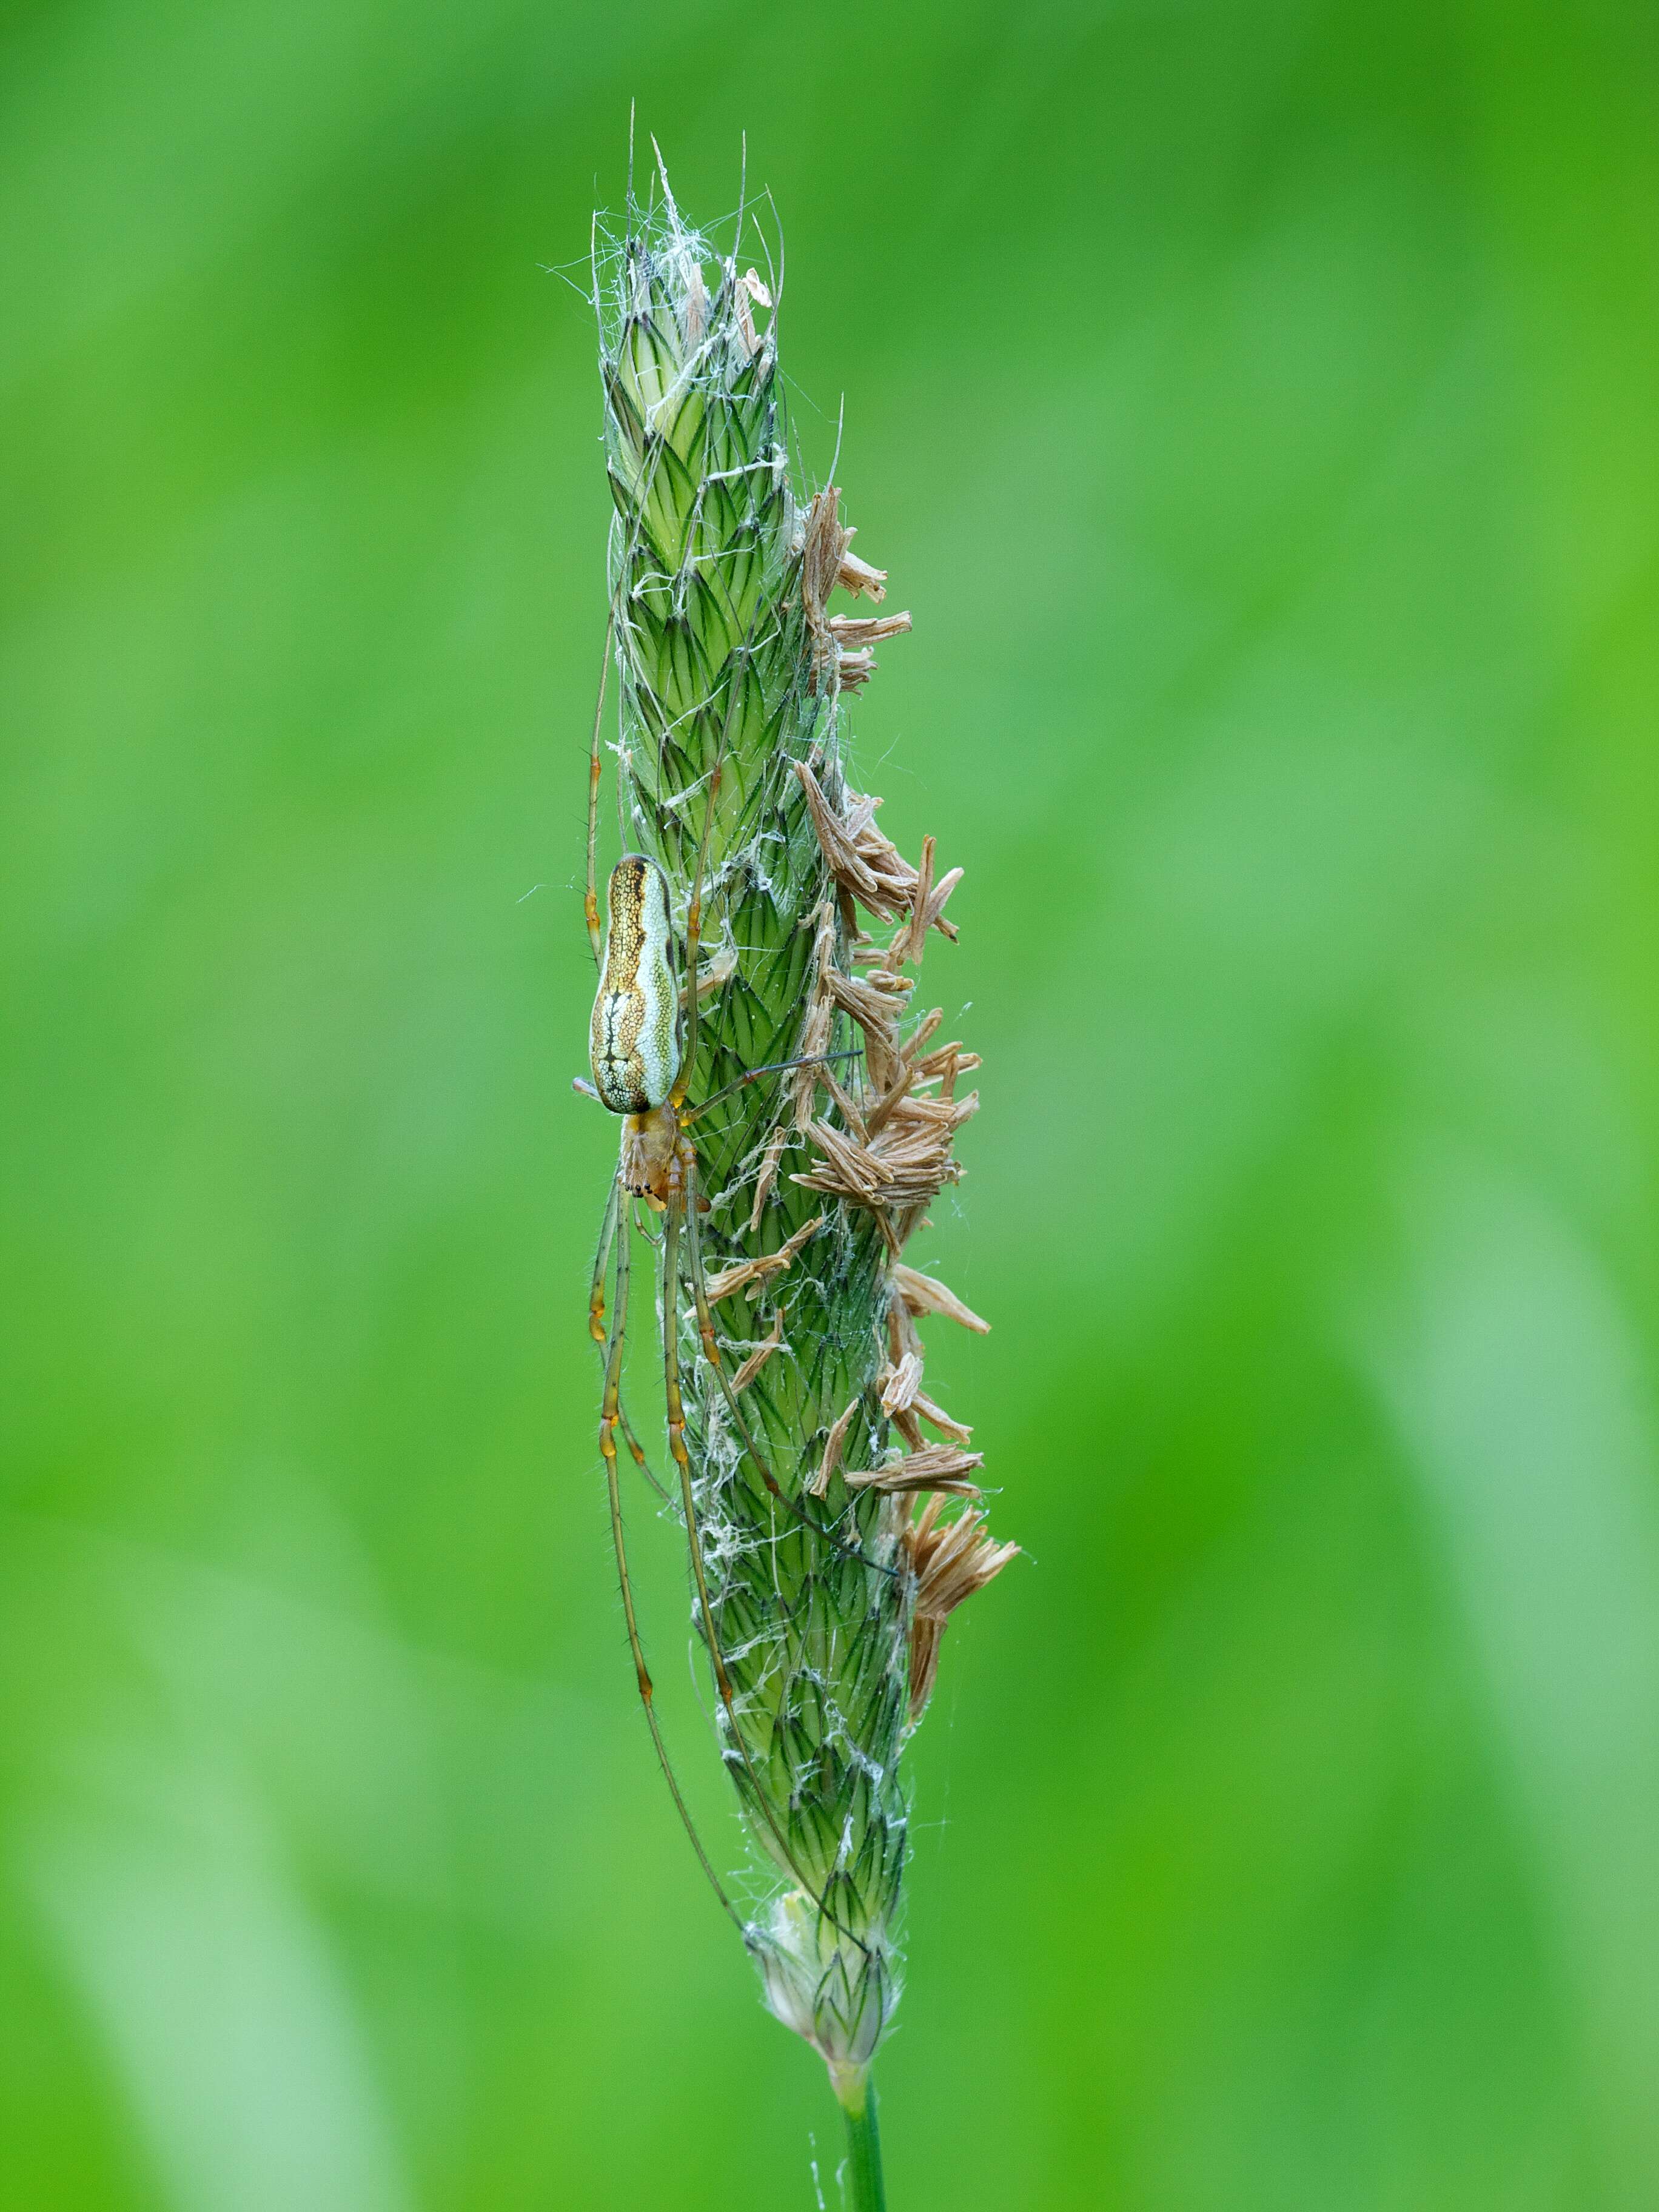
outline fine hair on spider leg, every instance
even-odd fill
[[[618,1423],[626,1443],[641,1474],[649,1486],[665,1504],[672,1502],[671,1492],[652,1469],[646,1454],[632,1428],[619,1395],[618,1404]]]
[[[609,1334],[606,1324],[605,1276],[618,1224],[617,1213],[623,1198],[619,1180],[614,1177],[602,1224],[589,1298],[589,1330],[594,1340],[604,1352],[609,1344]],[[621,1395],[619,1377],[617,1412],[617,1422],[632,1457],[649,1486],[666,1503],[671,1493],[651,1469],[646,1454],[629,1419]],[[627,1224],[622,1224],[623,1234],[627,1234]]]

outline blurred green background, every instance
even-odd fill
[[[1030,1551],[953,1628],[915,1770],[909,1990],[881,2072],[894,2212],[1028,2206],[1150,2212],[1559,2212],[1659,2203],[1659,1530],[1656,1481],[1656,532],[1659,527],[1659,17],[1597,0],[1143,0],[1123,5],[530,6],[522,0],[63,0],[8,9],[0,38],[6,1046],[0,2198],[28,2212],[493,2212],[597,2205],[775,2209],[833,2203],[837,2126],[817,2061],[772,2022],[674,1825],[635,1710],[603,1515],[583,1295],[615,1130],[572,1094],[592,978],[580,919],[584,754],[602,630],[605,490],[589,316],[559,276],[623,191],[630,99],[699,220],[735,203],[739,134],[787,234],[784,347],[807,462],[837,469],[860,540],[917,620],[855,712],[856,757],[894,835],[969,870],[932,982],[987,1060],[963,1187],[918,1255],[995,1322],[988,1340],[933,1328],[942,1394],[988,1451],[998,1527]],[[666,1531],[635,1506],[654,1647],[686,1741],[685,1607]],[[698,1806],[730,1855],[721,1783],[698,1759]]]

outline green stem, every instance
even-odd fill
[[[882,2166],[876,2094],[866,2069],[841,2069],[831,2066],[831,2080],[843,2110],[848,2151],[848,2203],[850,2212],[885,2212],[885,2195]]]

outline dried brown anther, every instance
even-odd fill
[[[848,1431],[861,1401],[856,1398],[849,1403],[830,1430],[819,1467],[804,1486],[813,1494],[821,1498],[826,1493],[830,1477],[840,1465]]]
[[[903,1342],[895,1325],[896,1313],[890,1310],[889,1322],[890,1337],[897,1353],[896,1364],[885,1366],[877,1380],[881,1405],[913,1451],[924,1448],[917,1417],[964,1446],[971,1440],[971,1426],[957,1421],[921,1389],[924,1352],[913,1328],[908,1331],[909,1342]]]
[[[855,526],[844,528],[842,549],[836,582],[853,597],[866,595],[878,605],[884,598],[888,572],[874,568],[848,550],[847,544],[857,532]]]
[[[983,1454],[967,1451],[952,1445],[932,1445],[908,1453],[882,1468],[860,1472],[848,1472],[843,1478],[850,1488],[876,1490],[894,1495],[932,1492],[957,1496],[979,1497],[980,1487],[970,1476],[983,1465]]]
[[[757,1228],[763,1210],[775,1185],[782,1154],[789,1140],[789,1130],[781,1126],[773,1132],[767,1143],[757,1177],[755,1194],[747,1225],[750,1234]]]
[[[908,1409],[914,1401],[921,1379],[922,1359],[919,1351],[907,1350],[896,1367],[890,1368],[880,1379],[880,1401],[884,1411],[890,1415],[902,1409]]]
[[[864,592],[878,603],[884,597],[886,574],[850,554],[848,548],[854,532],[839,521],[839,488],[831,486],[817,495],[809,511],[802,538],[801,564],[802,603],[809,636],[809,689],[817,695],[837,688],[854,690],[866,682],[876,665],[870,647],[873,643],[910,629],[909,613],[872,618],[826,617],[825,607],[831,592],[839,586],[855,595]]]
[[[761,343],[752,319],[750,302],[769,308],[772,305],[772,296],[756,270],[751,267],[737,281],[736,295],[737,317],[741,342],[750,360],[759,350]]]
[[[1017,1555],[1020,1547],[1011,1542],[998,1545],[985,1534],[985,1513],[971,1507],[947,1521],[943,1518],[943,1500],[934,1496],[903,1532],[901,1539],[905,1561],[915,1580],[915,1598],[910,1638],[909,1669],[910,1680],[909,1717],[912,1727],[920,1719],[934,1685],[940,1644],[951,1612],[986,1585]]]
[[[990,1325],[935,1278],[899,1262],[891,1270],[894,1287],[909,1315],[937,1314],[950,1318],[975,1333],[988,1333]]]
[[[911,896],[909,917],[905,927],[896,934],[887,951],[885,966],[895,971],[907,961],[920,964],[929,928],[936,927],[952,942],[959,934],[954,924],[943,921],[943,908],[964,873],[960,867],[951,870],[935,885],[934,879],[935,841],[931,835],[924,838],[921,864]]]
[[[935,887],[932,882],[932,839],[923,845],[928,886],[921,891],[922,872],[910,864],[874,823],[879,798],[843,789],[840,806],[832,804],[810,764],[799,762],[796,766],[826,864],[840,888],[854,897],[878,919],[896,921],[909,915],[912,926],[896,941],[908,948],[896,957],[891,946],[881,957],[882,966],[895,969],[903,957],[919,961],[926,930],[934,927],[952,941],[958,935],[955,925],[943,919],[944,905],[963,875],[961,869],[951,870]],[[918,924],[915,911],[919,902],[926,919]]]
[[[823,1226],[823,1215],[814,1216],[772,1254],[739,1261],[708,1280],[705,1297],[711,1306],[744,1287],[750,1300],[757,1297],[761,1287],[788,1267],[804,1244]]]
[[[958,1102],[908,1097],[900,1099],[882,1130],[865,1146],[821,1120],[813,1121],[808,1133],[824,1158],[811,1172],[790,1178],[799,1186],[873,1208],[904,1208],[925,1206],[946,1185],[959,1181],[963,1171],[950,1151],[956,1128],[978,1109],[977,1093]]]
[[[752,1349],[736,1370],[731,1381],[734,1395],[744,1390],[779,1347],[782,1340],[784,1310],[780,1307],[775,1313],[773,1328],[768,1337]]]

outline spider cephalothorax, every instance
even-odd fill
[[[618,1173],[624,1188],[659,1212],[683,1194],[686,1179],[686,1155],[690,1146],[682,1133],[679,1117],[673,1107],[665,1103],[647,1113],[629,1113],[624,1121]]]

